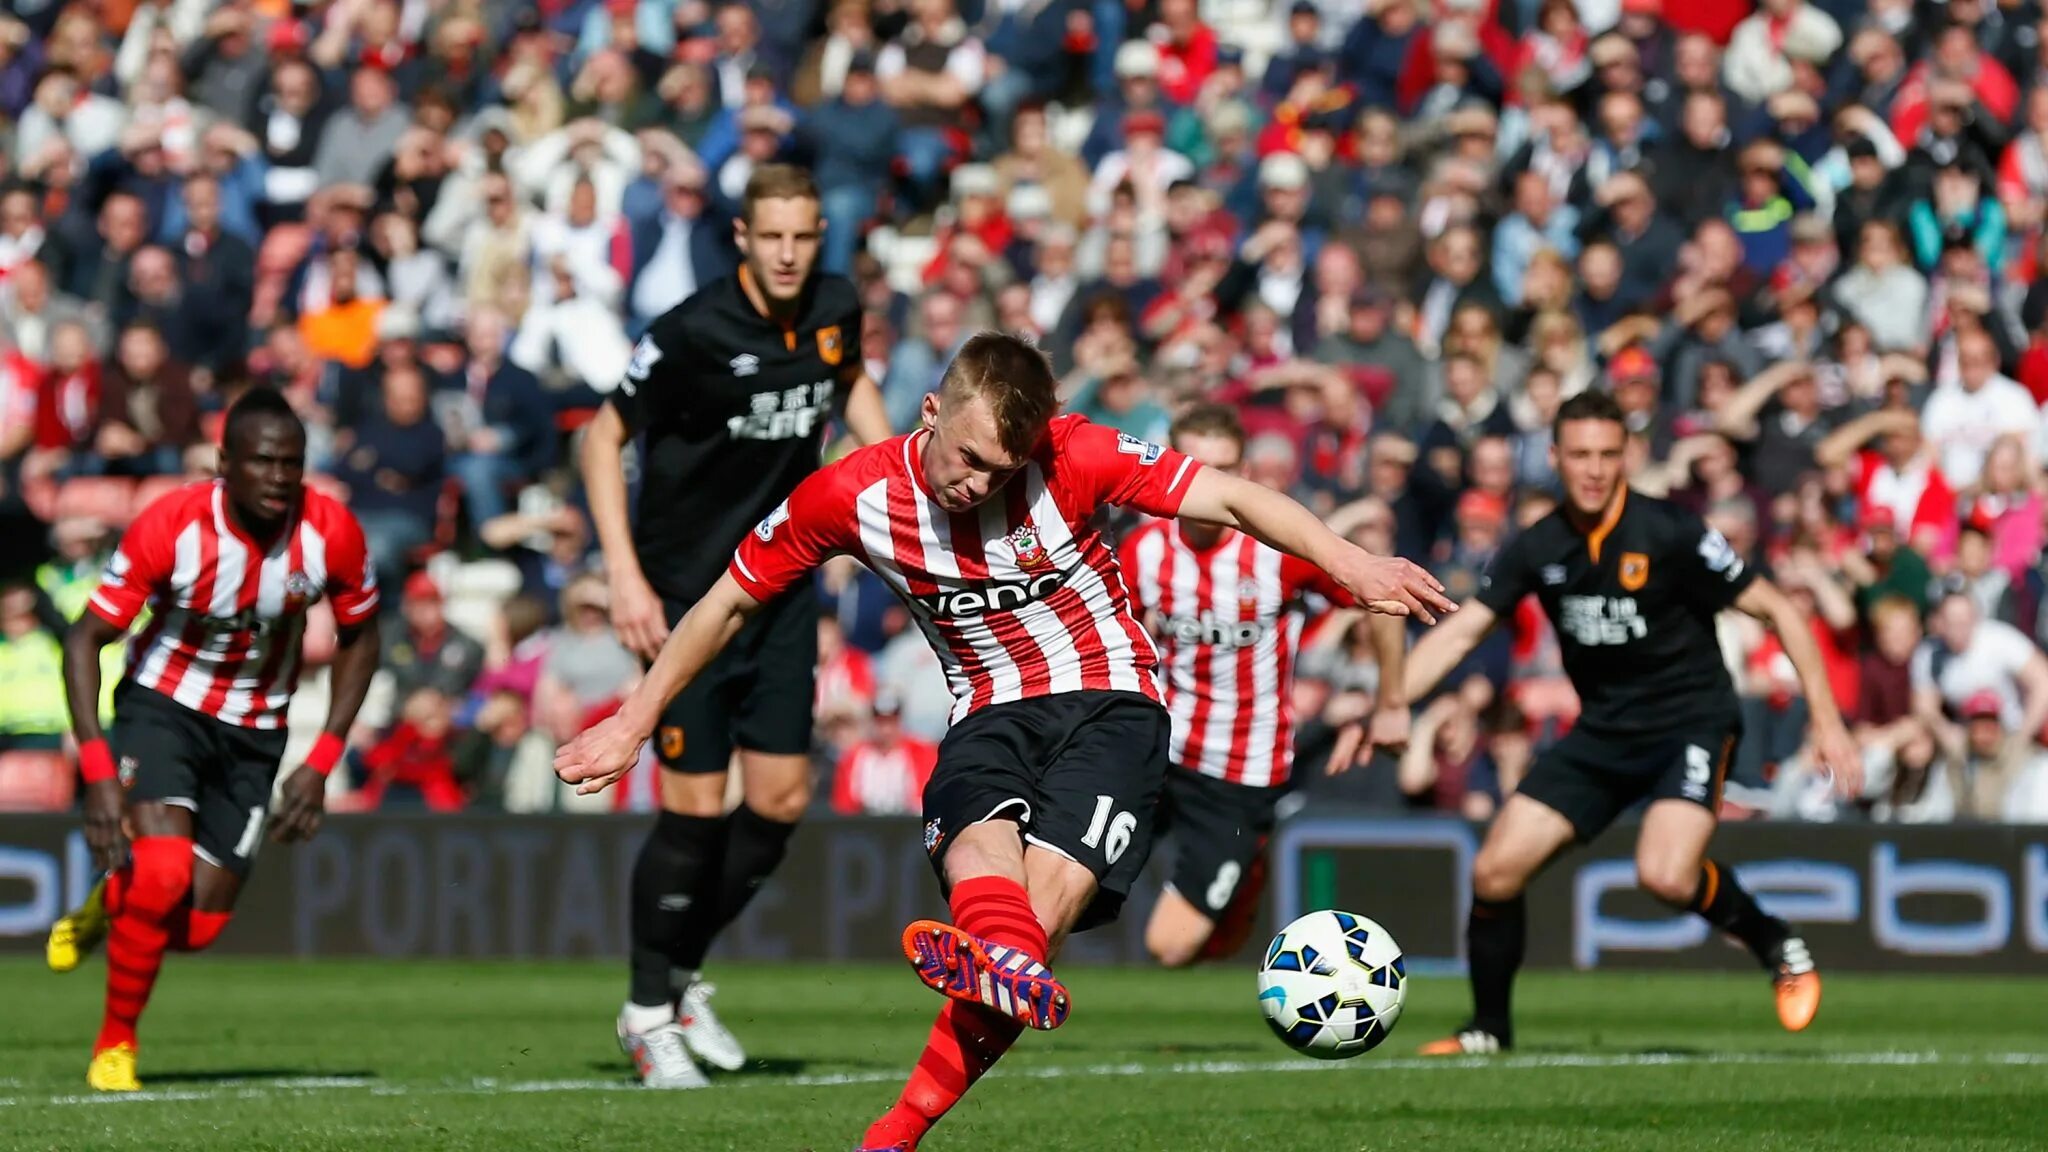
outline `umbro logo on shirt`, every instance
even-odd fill
[[[759,358],[751,353],[743,353],[730,359],[729,366],[735,377],[749,377],[757,374],[759,370]]]
[[[1562,565],[1553,564],[1544,566],[1541,571],[1541,578],[1544,584],[1548,586],[1562,585],[1566,579],[1566,568]]]

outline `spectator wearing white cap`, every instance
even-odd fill
[[[1119,45],[1114,58],[1115,94],[1105,94],[1096,104],[1094,121],[1081,149],[1081,160],[1092,170],[1098,168],[1105,157],[1124,146],[1125,118],[1135,112],[1154,111],[1164,115],[1167,110],[1158,84],[1159,56],[1156,46],[1146,40],[1132,40]]]
[[[1793,86],[1795,78],[1793,60],[1824,67],[1844,43],[1841,28],[1829,13],[1803,0],[1764,0],[1759,10],[1736,26],[1724,59],[1724,79],[1730,89],[1745,100],[1757,104]]]

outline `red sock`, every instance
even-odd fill
[[[232,916],[232,912],[213,912],[197,910],[182,904],[174,913],[168,925],[168,950],[175,952],[200,952],[211,946],[228,924]]]
[[[107,948],[108,972],[105,1013],[95,1052],[136,1040],[136,1025],[153,988],[170,936],[170,922],[189,894],[193,872],[192,841],[176,837],[141,837],[132,842],[119,910],[110,923]]]
[[[920,1139],[1009,1048],[1023,1031],[1021,1024],[978,1005],[950,1000],[941,1010],[920,1059],[896,1105],[867,1131],[863,1145],[879,1148],[901,1141]],[[1049,951],[1045,931],[1032,911],[1026,891],[1016,882],[997,877],[966,880],[954,886],[950,901],[955,926],[988,940],[1017,948],[1044,962]]]
[[[102,907],[108,917],[117,916],[121,909],[123,896],[131,877],[134,865],[132,859],[107,875],[102,898]]]

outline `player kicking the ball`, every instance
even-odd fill
[[[1186,520],[1152,522],[1123,542],[1119,558],[1136,607],[1153,625],[1163,666],[1164,700],[1173,722],[1169,770],[1161,798],[1159,831],[1172,833],[1174,865],[1146,928],[1146,947],[1160,963],[1175,968],[1234,953],[1252,925],[1263,883],[1263,851],[1290,774],[1293,757],[1292,675],[1310,593],[1347,606],[1352,598],[1321,571],[1240,531]],[[1169,436],[1172,447],[1214,472],[1237,475],[1247,437],[1233,408],[1198,403],[1174,421]],[[1370,739],[1380,747],[1406,743],[1410,713],[1401,691],[1405,630],[1399,616],[1373,617],[1380,678]]]
[[[1568,735],[1542,755],[1493,823],[1473,865],[1473,892],[1466,937],[1475,1013],[1465,1029],[1425,1047],[1424,1054],[1492,1053],[1513,1043],[1509,998],[1526,939],[1523,890],[1536,873],[1572,841],[1589,842],[1631,805],[1649,800],[1637,841],[1637,878],[1650,894],[1740,939],[1773,976],[1779,1020],[1791,1032],[1807,1028],[1820,1006],[1820,981],[1808,948],[1787,923],[1763,912],[1726,866],[1707,858],[1727,768],[1740,733],[1736,694],[1715,636],[1715,615],[1732,606],[1773,626],[1798,674],[1811,710],[1814,752],[1846,796],[1860,790],[1861,760],[1842,720],[1808,623],[1778,589],[1749,569],[1720,534],[1671,504],[1629,491],[1622,474],[1626,432],[1621,410],[1605,393],[1586,392],[1565,402],[1555,419],[1554,458],[1566,501],[1511,542],[1496,559],[1477,595],[1449,624],[1425,637],[1409,655],[1406,695],[1420,700],[1526,595],[1536,595],[1558,634],[1567,673],[1581,700],[1581,716]]]
[[[810,476],[742,542],[725,575],[680,621],[648,675],[615,715],[566,746],[555,761],[560,777],[591,793],[628,772],[666,703],[706,666],[752,612],[835,554],[853,555],[893,586],[939,654],[957,703],[924,799],[924,842],[950,902],[953,925],[921,920],[905,930],[904,949],[924,983],[949,997],[900,1101],[865,1134],[863,1149],[909,1150],[1026,1028],[1057,1028],[1072,1007],[1068,992],[1047,967],[1069,932],[1111,921],[1149,853],[1155,806],[1166,770],[1171,725],[1155,681],[1156,653],[1131,611],[1110,542],[1091,522],[1105,503],[1241,529],[1330,573],[1335,582],[1375,610],[1430,619],[1451,606],[1433,579],[1408,561],[1372,556],[1340,539],[1285,495],[1202,467],[1183,455],[1068,416],[1056,417],[1055,379],[1042,353],[1017,337],[983,332],[964,345],[923,407],[921,429],[856,451]]]
[[[226,416],[221,479],[180,489],[151,504],[128,529],[88,607],[66,637],[63,668],[85,784],[85,835],[98,864],[109,871],[84,905],[55,924],[46,949],[51,968],[68,972],[104,938],[109,958],[105,1013],[88,1072],[89,1085],[99,1091],[137,1091],[137,1025],[167,951],[195,952],[207,948],[225,928],[259,845],[286,739],[285,718],[299,673],[306,610],[323,596],[331,600],[339,632],[329,719],[302,766],[286,779],[275,839],[292,842],[313,836],[322,818],[326,785],[377,666],[376,585],[359,525],[344,505],[302,487],[306,430],[277,392],[259,389],[244,396]],[[110,739],[99,728],[100,652],[127,631],[147,603],[154,614],[129,652]]]

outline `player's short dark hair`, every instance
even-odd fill
[[[962,400],[978,396],[986,400],[995,419],[1001,445],[1010,456],[1023,457],[1031,452],[1059,405],[1056,378],[1044,352],[1025,338],[996,331],[982,331],[967,339],[948,366],[940,383],[940,395],[949,400]]]
[[[305,436],[304,425],[288,400],[278,390],[268,387],[252,387],[233,404],[226,415],[222,437],[222,447],[229,450],[237,443],[245,428],[266,419],[284,421],[297,431],[302,440]]]
[[[811,173],[802,167],[786,164],[766,164],[755,168],[748,180],[743,193],[741,217],[751,228],[755,218],[755,207],[759,201],[774,199],[806,199],[816,202],[822,201],[819,189]]]
[[[1234,407],[1220,403],[1205,402],[1192,405],[1173,421],[1169,429],[1169,441],[1177,442],[1183,435],[1223,437],[1232,440],[1242,452],[1246,444],[1247,436],[1238,412]]]
[[[1554,438],[1568,422],[1590,420],[1611,422],[1626,428],[1624,413],[1616,400],[1609,393],[1594,389],[1587,389],[1565,400],[1560,406],[1553,424]]]

